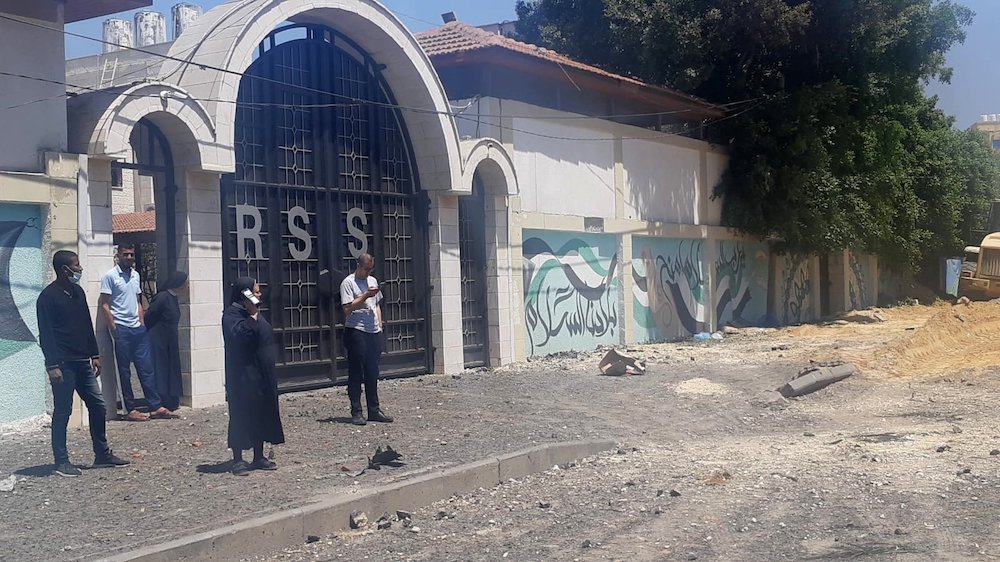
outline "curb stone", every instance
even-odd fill
[[[371,513],[394,512],[399,509],[412,510],[455,495],[477,489],[494,487],[512,478],[519,478],[614,448],[615,443],[605,440],[586,440],[542,445],[445,469],[376,488],[363,489],[355,493],[337,493],[329,495],[317,502],[241,522],[209,531],[186,536],[175,540],[100,559],[112,562],[170,562],[182,560],[220,561],[245,558],[305,543],[309,535],[323,536],[348,528],[350,514],[356,510]]]

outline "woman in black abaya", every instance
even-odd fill
[[[236,280],[232,287],[228,306],[223,314],[222,323],[225,346],[225,372],[226,396],[230,414],[229,421],[228,444],[233,452],[234,461],[232,471],[235,475],[246,475],[251,470],[276,470],[276,464],[263,456],[263,443],[281,444],[285,441],[279,412],[275,366],[275,353],[272,328],[253,302],[244,294],[247,290],[259,301],[261,293],[255,279],[244,277]],[[242,451],[252,449],[255,454],[250,464],[243,460]]]
[[[160,287],[160,291],[154,296],[144,316],[144,321],[150,338],[153,354],[155,379],[158,392],[163,402],[163,406],[172,412],[179,407],[182,393],[181,370],[178,329],[180,317],[179,295],[184,294],[188,284],[187,274],[179,271],[174,273]]]

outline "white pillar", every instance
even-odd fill
[[[429,214],[430,230],[430,275],[433,286],[431,301],[432,322],[432,344],[434,348],[434,371],[440,374],[457,372],[464,369],[464,360],[462,328],[461,279],[459,236],[458,196],[453,194],[431,194],[431,206]]]
[[[177,231],[178,269],[188,273],[190,285],[189,299],[181,304],[180,342],[184,403],[193,407],[204,407],[225,402],[224,375],[224,351],[221,327],[221,317],[224,305],[222,236],[221,227],[220,174],[214,173],[178,170]]]

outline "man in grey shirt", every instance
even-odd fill
[[[116,361],[125,409],[128,413],[126,419],[130,421],[145,421],[151,418],[174,418],[179,417],[163,406],[156,387],[150,341],[143,320],[143,309],[141,305],[141,283],[139,273],[134,269],[135,257],[134,245],[122,244],[117,247],[117,264],[102,277],[98,304],[114,339]],[[130,366],[133,362],[136,367],[137,375],[150,411],[148,416],[138,410],[132,387]]]
[[[341,300],[345,317],[344,344],[348,360],[348,391],[351,407],[352,424],[365,425],[366,421],[362,413],[361,398],[362,382],[364,385],[368,414],[367,421],[390,423],[394,419],[381,411],[377,389],[380,359],[382,351],[382,315],[379,303],[383,298],[376,279],[371,273],[374,267],[374,258],[368,254],[361,254],[357,259],[357,270],[345,278],[341,285]]]

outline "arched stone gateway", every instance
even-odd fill
[[[257,279],[266,295],[265,311],[274,327],[279,350],[279,373],[285,385],[306,385],[347,376],[343,355],[339,284],[355,267],[355,259],[364,252],[376,256],[376,275],[383,293],[382,311],[385,324],[384,374],[416,374],[430,370],[430,352],[426,196],[422,193],[408,135],[391,90],[381,75],[381,66],[349,38],[324,25],[303,23],[282,26],[266,37],[241,82],[235,126],[235,174],[225,176],[222,187],[224,281],[247,275]]]
[[[229,171],[235,168],[234,141],[235,137],[236,101],[240,88],[242,73],[248,69],[258,54],[261,45],[272,32],[288,22],[324,25],[340,36],[350,38],[359,49],[379,65],[380,75],[400,106],[410,108],[401,115],[412,140],[414,156],[420,163],[420,182],[422,189],[449,191],[461,184],[462,173],[458,134],[444,90],[429,60],[405,26],[380,3],[370,0],[246,0],[220,5],[203,15],[175,41],[169,52],[170,57],[184,61],[166,60],[161,69],[162,80],[180,85],[197,98],[208,100],[206,107],[216,127],[221,151],[218,164]]]

